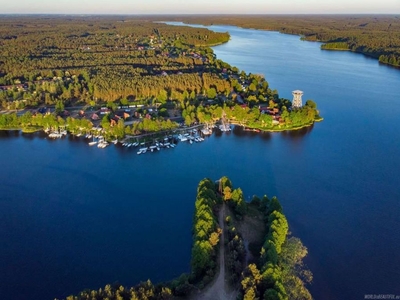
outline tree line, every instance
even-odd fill
[[[263,213],[267,234],[260,252],[260,258],[258,263],[252,263],[247,266],[243,273],[241,284],[243,299],[265,299],[272,300],[295,299],[312,299],[311,295],[305,285],[312,281],[312,274],[306,267],[303,262],[303,258],[308,254],[307,249],[298,238],[289,236],[289,227],[281,205],[276,197],[270,199],[265,196],[261,199],[254,195],[252,202]]]
[[[168,20],[175,20],[183,21],[187,23],[208,25],[215,24],[234,25],[245,28],[251,28],[276,31],[283,33],[300,35],[304,40],[324,42],[323,49],[345,49],[364,54],[379,60],[383,63],[398,66],[398,62],[400,58],[400,20],[397,16],[383,15],[374,16],[368,15],[337,15],[333,16],[323,15],[290,16],[266,15],[263,16],[229,15],[223,16],[189,16],[169,17]]]

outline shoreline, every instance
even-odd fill
[[[270,129],[265,129],[256,127],[244,126],[243,126],[239,124],[234,124],[235,126],[239,126],[243,128],[255,129],[251,132],[263,133],[264,132],[277,132],[290,131],[294,131],[309,127],[314,125],[315,122],[322,122],[323,120],[323,118],[319,118],[321,119],[315,120],[312,123],[308,124],[301,125],[297,127],[286,128]],[[260,132],[254,131],[256,130],[260,130]],[[233,124],[232,122],[231,124]],[[251,131],[250,129],[249,131]]]
[[[276,32],[282,34],[288,35],[299,36],[303,41],[312,42],[317,42],[322,44],[321,46],[324,44],[329,43],[329,42],[321,40],[312,40],[302,39],[303,35],[302,34],[292,33],[286,33],[279,30],[276,30],[263,28],[245,27],[236,25],[220,23],[205,24],[197,23],[192,23],[181,21],[183,24],[192,25],[201,25],[211,30],[209,27],[216,25],[217,26],[229,26],[236,27],[241,29],[256,30],[265,31]],[[384,65],[394,67],[398,69],[400,69],[400,67],[395,65],[379,61],[379,57],[360,51],[356,51],[349,49],[325,49],[321,48],[321,50],[343,51],[348,51],[353,53],[360,54],[364,55],[364,56],[372,58],[376,60],[380,63]],[[213,47],[215,46],[213,45],[209,47]]]
[[[315,120],[311,123],[289,128],[281,128],[267,129],[258,127],[244,126],[240,124],[234,123],[230,123],[230,125],[237,126],[242,128],[253,129],[251,130],[244,130],[247,131],[259,133],[270,132],[275,132],[294,131],[313,126],[315,122],[321,122],[325,119],[321,118]],[[175,128],[174,130],[166,131],[166,130],[141,134],[136,136],[132,135],[126,135],[118,142],[122,143],[127,140],[132,139],[138,139],[150,137],[154,135],[158,135],[171,134],[175,131],[185,131],[207,126],[207,124],[199,124],[195,125],[182,128]],[[25,128],[11,127],[9,128],[0,128],[0,131],[19,131],[24,134],[33,134],[38,132],[42,132],[47,134],[44,128],[37,128],[30,130]],[[69,131],[68,130],[68,134],[75,137],[80,137],[75,134]]]

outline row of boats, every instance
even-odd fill
[[[220,126],[219,124],[219,129],[223,132],[231,131],[231,128],[229,124],[221,124]]]
[[[180,134],[176,137],[182,142],[187,141],[191,144],[194,142],[200,142],[204,141],[204,138],[196,134],[198,133],[195,130],[193,131],[194,135],[189,134],[191,133]]]
[[[97,147],[100,148],[105,148],[111,143],[109,143],[105,140],[103,136],[99,136],[97,139],[97,141],[95,137],[93,137],[93,141],[89,142],[89,146],[93,146],[97,144]],[[116,139],[112,141],[113,144],[117,144],[118,142],[118,140]]]
[[[62,138],[60,137],[65,136],[67,135],[67,131],[65,130],[62,130],[58,131],[52,131],[51,134],[50,132],[48,136],[51,138]]]
[[[163,142],[159,142],[157,141],[152,145],[148,147],[142,147],[146,144],[143,142],[141,143],[137,142],[129,143],[131,142],[126,142],[122,143],[122,146],[127,147],[127,148],[141,146],[141,147],[137,153],[138,154],[143,154],[149,151],[150,152],[154,152],[155,150],[160,151],[162,147],[163,148],[174,148],[176,145],[172,142],[170,142],[170,138],[172,139],[172,137],[169,138],[166,137]]]
[[[173,143],[168,143],[170,142],[164,143],[158,143],[158,142],[154,145],[150,145],[152,146],[140,148],[138,152],[137,153],[138,155],[143,154],[149,151],[152,152],[156,151],[154,150],[160,151],[162,147],[167,148],[174,148],[176,145]]]

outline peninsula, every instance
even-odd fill
[[[307,249],[298,238],[289,235],[289,227],[281,205],[276,197],[269,198],[265,196],[260,198],[254,195],[250,203],[245,201],[241,188],[234,188],[231,181],[227,177],[223,177],[215,182],[208,178],[201,180],[198,186],[193,222],[193,239],[191,265],[191,271],[169,282],[155,285],[149,280],[141,283],[134,287],[126,287],[120,284],[106,285],[104,289],[82,291],[78,296],[71,295],[65,300],[110,299],[128,300],[161,299],[201,299],[205,300],[226,299],[266,299],[270,300],[287,299],[312,299],[311,295],[305,286],[312,281],[312,274],[303,263],[303,259],[307,254]]]
[[[277,131],[297,129],[321,120],[315,102],[309,99],[302,105],[293,106],[290,100],[279,97],[278,91],[271,89],[263,75],[247,73],[218,59],[209,46],[228,42],[230,33],[216,33],[207,29],[182,26],[171,26],[140,17],[63,17],[7,16],[0,26],[0,36],[2,40],[0,59],[0,102],[3,110],[0,115],[0,130],[21,129],[25,132],[44,130],[54,137],[62,136],[61,132],[67,132],[79,136],[101,135],[106,141],[125,142],[132,144],[134,140],[153,133],[170,132],[180,127],[201,125],[207,130],[219,123],[221,130],[227,130],[230,124],[243,126],[246,130],[261,131]]]

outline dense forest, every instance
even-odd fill
[[[310,15],[217,15],[211,16],[199,15],[197,16],[172,16],[163,19],[178,21],[183,21],[187,23],[208,25],[215,24],[234,25],[245,28],[253,28],[257,29],[278,31],[283,33],[300,35],[304,39],[310,41],[320,41],[325,43],[321,49],[340,50],[348,50],[364,54],[377,59],[381,62],[395,66],[400,66],[400,17],[395,15]]]
[[[129,18],[85,17],[8,17],[4,16],[0,25],[0,98],[3,108],[7,108],[12,101],[14,108],[33,107],[41,104],[52,105],[59,99],[67,104],[71,102],[112,101],[124,99],[134,100],[140,98],[161,97],[166,91],[170,96],[176,93],[193,92],[200,93],[203,88],[203,76],[207,77],[209,81],[218,83],[220,79],[215,74],[214,56],[209,46],[229,41],[229,33],[216,33],[206,29],[170,26],[150,21]]]
[[[271,300],[286,299],[313,299],[305,285],[312,281],[312,274],[303,263],[303,259],[307,254],[307,249],[298,238],[290,236],[288,224],[281,205],[276,197],[270,199],[266,196],[260,198],[254,195],[251,202],[245,202],[242,189],[233,187],[232,182],[226,177],[222,177],[219,181],[215,182],[207,178],[200,181],[197,190],[193,222],[193,233],[191,271],[169,282],[154,284],[149,280],[129,288],[119,284],[107,285],[103,288],[95,290],[85,290],[75,296],[68,296],[66,300],[91,300],[95,299],[122,300],[186,299],[195,296],[201,296],[202,291],[211,283],[218,272],[218,253],[221,235],[224,230],[226,238],[222,241],[226,246],[225,254],[228,258],[225,262],[227,271],[226,278],[237,299],[267,299]],[[247,223],[247,218],[260,220],[264,227],[258,230],[266,236],[262,235],[256,246],[254,261],[248,261],[240,223]],[[224,205],[229,209],[223,224],[218,223],[218,215]]]

